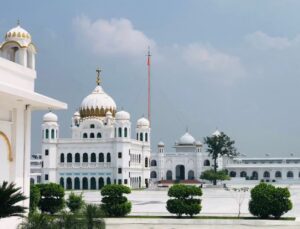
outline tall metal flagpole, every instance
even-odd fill
[[[150,47],[148,47],[147,61],[148,71],[148,119],[150,123],[151,126],[151,87],[150,72],[151,69],[150,68],[151,63],[150,60],[151,56],[150,51]]]

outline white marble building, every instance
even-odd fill
[[[203,150],[203,146],[201,142],[196,140],[190,133],[186,132],[175,144],[173,148],[175,148],[175,152],[165,152],[165,146],[163,142],[159,142],[157,148],[157,152],[152,152],[151,157],[151,171],[150,175],[152,183],[163,180],[198,180],[201,174],[204,170],[211,169],[213,162],[211,158],[208,153]],[[222,169],[222,157],[217,161]],[[219,134],[219,132],[217,131],[212,134]]]
[[[141,118],[137,121],[135,131],[133,131],[129,113],[125,111],[117,111],[117,107],[115,101],[106,93],[100,85],[100,71],[97,70],[97,85],[91,93],[83,99],[78,112],[75,112],[72,118],[72,136],[69,138],[60,138],[58,119],[54,113],[50,112],[44,115],[42,127],[42,157],[43,161],[42,178],[42,182],[54,182],[59,183],[66,189],[99,189],[104,185],[112,183],[123,184],[133,188],[139,188],[148,187],[150,175],[150,126],[149,121],[145,118]],[[135,138],[130,138],[134,134]]]
[[[0,184],[4,181],[13,182],[21,189],[25,196],[29,196],[30,180],[31,131],[31,112],[34,110],[45,110],[49,108],[56,109],[66,108],[68,106],[61,102],[37,93],[34,90],[35,80],[37,76],[35,69],[35,59],[36,49],[31,40],[31,35],[19,25],[6,32],[5,41],[0,44],[0,136]],[[5,227],[5,221],[12,227],[18,222],[14,219],[10,220],[9,218],[0,220],[0,227]],[[26,199],[21,205],[28,207],[30,201]]]

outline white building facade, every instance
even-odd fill
[[[151,179],[151,182],[165,181],[178,180],[199,180],[201,173],[206,170],[212,169],[213,162],[211,157],[203,150],[203,146],[201,142],[196,140],[190,133],[187,132],[174,144],[175,152],[165,152],[165,146],[163,142],[159,142],[157,148],[157,152],[152,152],[151,157],[151,171],[150,175]],[[222,158],[218,159],[218,163],[220,166],[220,170],[222,167]],[[213,134],[217,134],[220,132],[216,132]]]
[[[92,190],[99,189],[107,184],[123,184],[133,188],[141,188],[148,187],[150,175],[150,126],[149,121],[145,118],[141,118],[137,121],[135,131],[133,131],[129,113],[125,111],[117,111],[117,107],[115,101],[106,93],[100,85],[100,77],[98,71],[97,81],[97,85],[90,95],[84,98],[80,106],[79,111],[74,113],[71,126],[72,134],[71,138],[60,138],[58,119],[54,113],[50,112],[44,115],[42,127],[42,157],[43,161],[42,178],[42,183],[55,182],[60,184],[66,189],[84,190],[88,189]],[[137,137],[135,139],[131,138],[132,134]]]
[[[4,42],[0,44],[0,136],[0,184],[4,181],[13,182],[21,189],[25,196],[29,197],[30,180],[31,131],[31,112],[34,110],[48,109],[50,107],[53,109],[62,109],[68,106],[61,102],[37,93],[33,90],[37,74],[35,70],[35,59],[36,49],[31,40],[31,35],[19,25],[13,28],[6,33]],[[29,199],[18,204],[28,207]],[[0,226],[4,226],[3,222],[11,219],[0,220]],[[9,226],[15,225],[16,221],[12,219]]]

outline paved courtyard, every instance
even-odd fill
[[[233,216],[237,215],[238,209],[238,204],[233,192],[226,191],[221,188],[203,188],[202,205],[201,215],[214,215]],[[133,191],[128,197],[130,201],[132,201],[133,206],[131,215],[169,215],[165,207],[168,198],[167,193],[167,189],[162,190],[139,190]],[[288,185],[291,193],[291,197],[293,204],[293,209],[284,216],[291,216],[300,218],[300,185]],[[84,197],[85,201],[89,203],[100,203],[101,199],[100,191],[84,191]],[[245,196],[243,204],[241,208],[241,212],[243,216],[249,216],[248,205],[249,200],[250,196],[250,191]],[[239,187],[237,184],[233,187]]]

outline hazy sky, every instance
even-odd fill
[[[191,134],[202,141],[204,137],[212,133],[217,127],[235,140],[239,151],[250,156],[263,156],[268,153],[274,156],[294,154],[300,157],[300,110],[299,106],[300,90],[300,0],[217,1],[173,1],[139,1],[101,1],[97,0],[91,1],[25,1],[3,1],[1,6],[0,33],[4,35],[20,19],[21,25],[30,32],[38,49],[36,91],[68,103],[69,110],[56,112],[59,116],[61,137],[70,137],[70,128],[72,114],[80,106],[81,100],[95,88],[95,70],[98,65],[103,69],[102,80],[104,90],[114,98],[119,109],[123,108],[131,113],[133,127],[138,118],[147,113],[147,72],[146,59],[147,45],[151,46],[153,54],[152,71],[152,148],[156,151],[156,143],[160,140],[164,141],[169,150],[188,127]],[[40,152],[40,128],[43,112],[37,112],[33,115],[32,148],[34,153]]]

